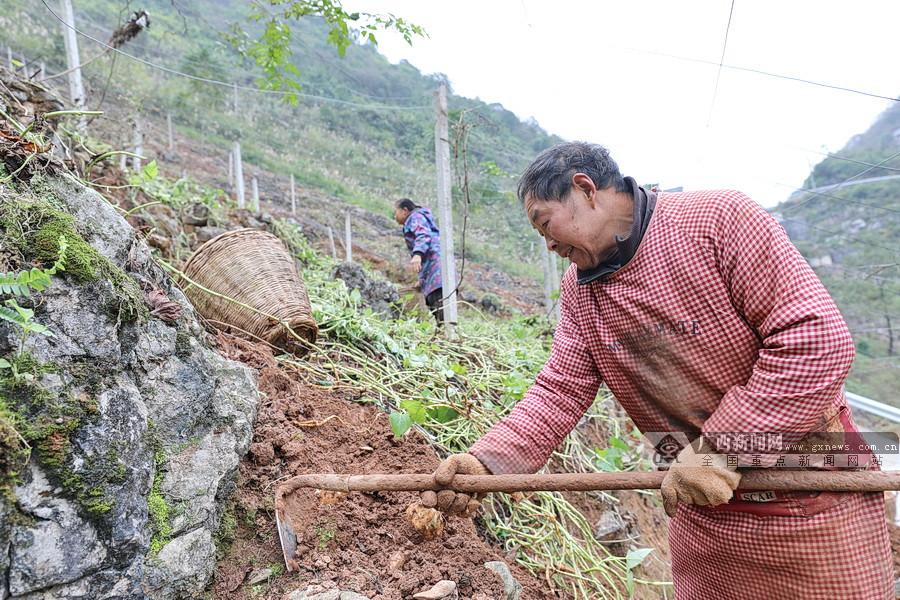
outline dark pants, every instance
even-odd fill
[[[425,296],[426,304],[435,318],[439,327],[443,324],[443,292],[442,288],[438,288]]]

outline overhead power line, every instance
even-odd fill
[[[800,188],[795,188],[788,184],[780,183],[775,184],[783,187],[793,189],[795,193],[804,193],[842,201],[874,209],[897,213],[900,214],[900,209],[872,204],[834,195],[829,193],[818,191],[814,189]],[[798,202],[797,204],[786,207],[782,212],[787,212],[794,209],[802,203]],[[810,201],[813,198],[808,198],[801,202],[804,204]]]
[[[432,106],[401,106],[365,104],[334,98],[309,94],[279,90],[264,90],[254,87],[193,75],[160,65],[125,52],[91,36],[68,24],[47,4],[46,0],[40,0],[46,9],[59,21],[80,35],[119,54],[150,67],[167,73],[189,79],[232,89],[236,89],[263,94],[286,96],[290,95],[371,110],[431,110]]]
[[[707,128],[710,124],[717,95],[721,73],[727,46],[728,36],[734,8],[734,0],[732,0],[725,32],[722,50],[716,76],[714,91],[711,102],[707,122]]]
[[[880,162],[869,166],[865,169],[839,182],[834,189],[835,192],[839,191],[842,186],[851,181],[871,171],[900,156],[900,150]],[[791,210],[795,210],[809,201],[818,196],[824,196],[843,200],[847,199],[829,194],[825,194],[821,192],[811,192],[813,195],[792,205],[785,207],[784,212]],[[866,204],[866,206],[876,207],[875,206]],[[801,190],[804,191],[812,191],[810,190]],[[887,209],[892,211],[895,209]]]
[[[840,91],[844,91],[862,95],[896,102],[900,99],[897,98],[869,92],[852,88],[810,80],[798,77],[769,72],[758,69],[722,63],[721,68],[753,73],[774,78],[798,82]],[[716,66],[719,66],[719,63],[709,60],[677,55],[664,52],[631,47],[624,47],[625,50],[652,55],[662,56],[678,60]]]

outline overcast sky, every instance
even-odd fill
[[[552,0],[457,0],[450,2],[411,0],[345,0],[345,7],[372,12],[390,12],[424,26],[430,36],[407,46],[399,36],[379,35],[380,51],[394,62],[405,59],[426,73],[447,73],[455,93],[502,104],[523,119],[534,117],[545,130],[570,140],[587,140],[607,146],[625,174],[666,187],[682,185],[687,189],[727,187],[741,189],[765,206],[774,206],[800,185],[824,151],[839,151],[850,137],[865,130],[891,101],[724,68],[714,90],[732,1],[620,0],[616,2]],[[890,97],[900,95],[900,69],[897,64],[900,2],[863,0],[849,1],[735,0],[723,63],[841,86]],[[706,64],[662,56],[657,53],[714,62]]]

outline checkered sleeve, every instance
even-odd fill
[[[703,426],[703,432],[760,432],[805,433],[821,425],[823,416],[842,392],[842,386],[854,359],[854,346],[847,325],[826,289],[775,219],[749,198],[738,192],[722,192],[721,218],[716,219],[714,249],[717,265],[728,286],[732,303],[758,335],[762,345],[748,381],[730,388]]]
[[[601,382],[601,376],[588,350],[575,318],[573,306],[575,293],[575,269],[570,267],[561,285],[561,316],[554,335],[550,356],[533,384],[509,414],[493,426],[470,450],[493,474],[535,473],[546,463],[553,451],[575,426],[594,400]]]

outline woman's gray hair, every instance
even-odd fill
[[[582,172],[589,176],[598,190],[614,187],[616,191],[624,192],[629,190],[615,161],[611,158],[607,149],[599,145],[585,142],[565,142],[552,147],[542,152],[525,171],[519,181],[518,188],[518,197],[521,202],[525,201],[526,196],[531,196],[535,199],[545,201],[555,200],[560,201],[565,198],[572,186],[572,177],[575,173]]]

